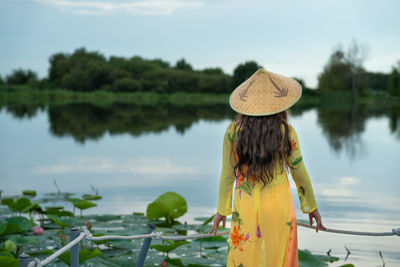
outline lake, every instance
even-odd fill
[[[95,208],[87,210],[84,214],[129,214],[134,211],[145,212],[147,205],[165,191],[175,191],[186,198],[189,210],[179,221],[193,222],[195,217],[209,216],[215,212],[222,155],[222,141],[226,128],[235,115],[227,105],[184,105],[163,103],[158,105],[116,104],[101,105],[76,103],[61,105],[38,105],[2,104],[0,112],[0,178],[3,195],[20,194],[23,189],[37,190],[40,195],[58,190],[65,192],[74,192],[77,196],[98,191],[103,197]],[[399,164],[400,142],[400,107],[358,106],[332,104],[295,106],[290,114],[290,122],[298,133],[304,160],[312,180],[319,208],[325,227],[361,231],[389,231],[400,226],[400,168]],[[339,266],[345,263],[353,263],[357,266],[382,266],[381,251],[386,266],[400,266],[400,237],[369,237],[347,236],[321,232],[317,234],[312,230],[299,227],[299,248],[323,254],[331,249],[331,255],[341,257],[340,261],[330,266]],[[293,181],[292,190],[298,219],[306,221],[309,217],[301,213]],[[345,245],[351,252],[347,259]]]

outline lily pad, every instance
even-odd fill
[[[180,195],[174,192],[166,192],[160,196],[153,202],[149,204],[147,208],[146,215],[149,220],[152,220],[161,218],[165,218],[167,223],[171,225],[173,220],[183,215],[187,212],[187,204],[185,199]]]
[[[82,198],[85,200],[98,200],[102,199],[102,196],[98,195],[84,194],[83,196],[82,194]]]
[[[63,228],[69,226],[73,225],[74,221],[72,219],[66,218],[62,218],[56,215],[52,214],[48,214],[47,217],[52,221]]]
[[[9,239],[13,242],[18,246],[22,245],[31,244],[35,244],[39,243],[39,239],[37,237],[17,235],[14,235]]]
[[[34,190],[26,190],[22,191],[22,193],[24,196],[35,197],[37,194],[38,193]]]
[[[182,240],[174,241],[170,240],[166,240],[166,243],[168,244],[151,245],[150,247],[156,250],[161,252],[165,252],[167,253],[182,245],[187,244],[191,243],[190,242]]]
[[[307,250],[298,250],[299,260],[299,266],[312,266],[319,267],[328,266],[328,263],[334,262],[340,260],[338,259],[340,258],[326,255],[316,255]]]
[[[16,205],[16,203],[13,198],[4,198],[2,199],[1,200],[1,204],[4,205],[8,206],[8,208],[12,211],[18,211]]]
[[[0,266],[14,267],[18,267],[19,265],[19,261],[13,257],[7,256],[0,256]]]
[[[21,211],[28,207],[32,204],[30,200],[30,199],[23,197],[18,199],[17,198],[16,205],[16,209],[19,211]]]
[[[24,213],[33,212],[31,211],[35,210],[39,207],[39,203],[35,203],[37,202],[30,204],[32,205],[27,206],[23,209],[20,211]]]
[[[15,217],[11,217],[4,219],[6,220],[2,222],[4,223],[0,223],[0,236],[5,235],[12,234],[25,231],[30,230],[32,226],[32,224],[27,218],[19,216],[13,216]]]
[[[82,210],[97,206],[98,205],[94,203],[87,200],[85,200],[77,198],[70,198],[69,201],[70,202],[77,208]]]
[[[12,252],[16,250],[17,248],[14,242],[10,240],[7,240],[5,243],[5,249],[10,252]]]
[[[79,264],[80,264],[89,259],[103,255],[99,248],[92,249],[94,250],[83,249],[79,251]],[[58,257],[60,260],[68,265],[70,265],[70,251],[67,251]]]

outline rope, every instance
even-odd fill
[[[394,235],[400,236],[400,228],[396,228],[392,229],[392,232],[371,232],[353,231],[343,230],[326,228],[325,229],[321,229],[318,231],[323,231],[328,232],[342,234],[354,235],[365,236],[396,236]],[[307,228],[314,229],[316,229],[316,226],[311,226],[307,224],[299,222],[298,221],[297,225],[300,226]]]
[[[68,250],[75,245],[79,243],[82,239],[86,237],[86,233],[85,232],[81,232],[79,236],[69,243],[55,252],[51,255],[42,261],[39,261],[35,259],[36,260],[32,262],[32,260],[28,265],[28,267],[40,267],[45,265],[56,259],[59,256]]]
[[[163,232],[155,231],[149,234],[138,235],[130,236],[118,236],[114,235],[94,237],[88,230],[84,230],[78,237],[42,261],[35,259],[28,264],[28,267],[41,267],[49,263],[78,243],[84,238],[91,241],[110,240],[128,240],[148,238],[160,239],[169,240],[181,240],[194,239],[205,238],[215,236],[214,234],[200,234],[185,236],[163,236],[162,233]],[[392,229],[392,232],[370,232],[352,231],[335,229],[326,228],[318,230],[333,233],[353,235],[366,236],[400,236],[400,228],[396,228]],[[311,226],[304,223],[298,222],[296,225],[311,229],[316,229],[316,226]],[[222,232],[217,232],[216,236],[226,235],[230,233],[230,230]]]

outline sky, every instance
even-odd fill
[[[14,70],[20,68],[34,70],[41,77],[47,76],[49,56],[57,52],[71,53],[78,48],[84,47],[90,51],[97,51],[108,57],[112,55],[126,57],[139,56],[150,59],[160,58],[173,64],[183,57],[196,69],[211,67],[220,67],[227,73],[232,74],[235,67],[239,64],[249,60],[254,60],[268,70],[285,75],[304,79],[307,85],[313,87],[317,86],[317,78],[335,48],[341,46],[345,49],[355,40],[369,50],[364,65],[368,71],[389,72],[400,58],[400,20],[398,16],[400,1],[394,0],[304,0],[300,1],[288,0],[283,1],[231,0],[94,0],[0,0],[0,74],[3,78]]]

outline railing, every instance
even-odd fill
[[[71,241],[67,244],[42,261],[37,259],[31,260],[29,256],[24,253],[19,256],[19,267],[40,267],[49,263],[68,250],[70,250],[70,267],[79,267],[79,242],[84,239],[92,241],[123,239],[124,240],[141,239],[145,238],[136,263],[136,267],[142,267],[144,263],[152,239],[179,240],[205,238],[215,236],[212,234],[201,234],[186,236],[163,236],[161,232],[155,231],[155,226],[152,224],[148,224],[148,234],[129,236],[114,236],[116,235],[93,237],[92,234],[87,230],[79,233],[79,227],[70,227],[70,233]],[[392,229],[392,232],[368,232],[352,231],[326,228],[318,230],[333,233],[354,235],[373,236],[400,236],[400,228],[396,228]],[[301,222],[297,222],[297,225],[305,228],[316,229],[316,227]],[[218,232],[216,236],[229,234],[230,230],[222,232]]]

